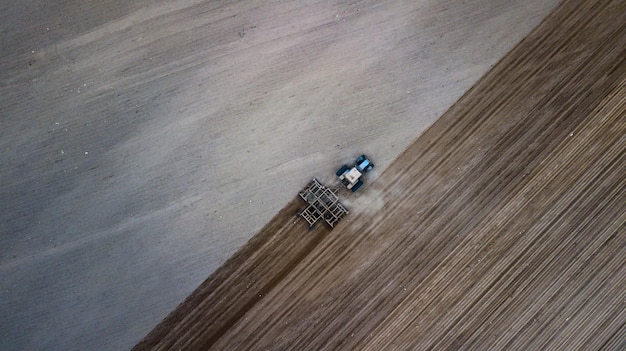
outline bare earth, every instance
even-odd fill
[[[244,299],[239,309],[223,309],[224,316],[215,319],[223,330],[213,336],[216,347],[231,340],[226,331],[256,313],[271,290],[302,291],[288,282],[304,274],[310,293],[297,302],[297,311],[284,310],[288,331],[274,330],[287,344],[292,335],[318,332],[317,325],[339,293],[363,294],[352,306],[337,300],[357,322],[373,310],[366,303],[373,289],[395,289],[390,281],[367,281],[362,274],[379,275],[380,270],[407,264],[421,274],[437,274],[432,265],[444,262],[446,251],[463,245],[449,237],[470,238],[474,222],[497,210],[486,207],[462,233],[422,226],[437,218],[450,220],[453,212],[423,212],[439,203],[450,205],[441,195],[459,185],[476,188],[467,172],[500,153],[499,137],[519,124],[526,127],[548,107],[544,95],[557,93],[569,73],[560,69],[596,69],[583,60],[590,55],[578,40],[545,67],[534,61],[511,71],[515,85],[544,69],[541,83],[533,85],[536,102],[516,86],[495,85],[501,96],[476,100],[480,117],[464,113],[467,97],[395,163],[412,169],[405,177],[436,177],[417,185],[398,179],[399,169],[383,172],[406,148],[557,6],[559,0],[531,0],[295,2],[164,0],[54,2],[0,1],[0,312],[0,350],[118,350],[131,348],[263,226],[293,224],[294,228],[260,235],[209,281],[216,285],[229,270],[246,267],[246,254],[255,245],[269,245],[258,259],[279,261],[259,266],[270,275],[232,276],[247,288],[224,281],[232,289],[262,294],[262,303]],[[330,181],[337,166],[363,152],[371,155],[378,167],[359,196],[345,196],[351,212],[342,226],[330,234],[323,230],[309,234],[279,212],[313,176]],[[610,48],[597,39],[599,47],[620,53],[624,5],[614,4],[613,18],[597,31],[617,33]],[[428,300],[416,287],[425,286],[422,278],[386,270],[382,276],[400,274],[402,287]],[[502,201],[516,192],[498,184],[491,194]],[[601,67],[589,79],[622,74],[622,64],[612,71]],[[533,150],[547,146],[525,136],[518,142]],[[394,245],[406,245],[415,262],[393,250]],[[587,115],[554,127],[564,133]],[[377,229],[392,218],[403,230]],[[436,257],[420,254],[410,240],[416,240]],[[403,307],[395,299],[376,313],[379,319],[392,306]],[[547,154],[522,164],[531,171]],[[591,98],[577,103],[582,107],[600,105]],[[584,94],[596,94],[595,86],[586,84]],[[569,19],[562,26],[583,27]],[[506,94],[521,94],[514,100],[505,100]],[[444,252],[427,245],[445,245]],[[541,43],[544,50],[560,48]],[[374,318],[367,331],[379,324]],[[561,97],[558,106],[571,100]]]
[[[397,159],[351,203],[351,212],[333,231],[320,227],[307,233],[307,224],[293,215],[303,204],[294,200],[138,345],[135,349],[296,350],[354,349],[379,350],[622,350],[626,349],[626,3],[619,1],[568,0],[560,6]]]

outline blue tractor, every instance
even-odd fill
[[[364,155],[360,155],[356,160],[354,165],[351,168],[344,164],[336,173],[337,177],[339,177],[340,181],[344,185],[353,192],[357,191],[363,184],[361,179],[362,174],[367,172],[374,168],[374,164]]]

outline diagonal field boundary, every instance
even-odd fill
[[[375,213],[352,211],[333,231],[320,227],[309,233],[305,222],[293,216],[301,204],[296,200],[289,204],[136,346],[133,350],[227,350],[306,349],[527,350],[567,350],[584,349],[623,350],[626,345],[626,7],[624,0],[602,1],[566,0],[489,72],[374,181],[362,190],[376,195],[385,205]]]

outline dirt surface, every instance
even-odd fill
[[[42,1],[0,1],[0,309],[0,350],[118,350],[131,348],[281,209],[311,177],[332,175],[336,167],[363,152],[370,154],[381,171],[554,8],[559,0],[392,1],[163,1],[155,0]],[[381,207],[384,203],[371,186],[352,206],[357,213],[372,209],[368,196]],[[307,251],[315,247],[304,241]]]
[[[138,345],[135,350],[166,349],[264,350],[268,349],[469,350],[624,350],[626,344],[626,6],[623,1],[591,1],[569,0],[560,5],[557,10],[499,63],[396,160],[352,202],[349,215],[333,231],[320,227],[309,233],[305,222],[293,215],[303,204],[294,200]]]

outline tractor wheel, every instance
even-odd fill
[[[359,181],[355,184],[354,185],[351,189],[352,192],[356,192],[363,184],[364,183],[360,180],[357,180]]]
[[[336,176],[339,177],[347,171],[348,169],[347,165],[343,165],[336,173]]]

